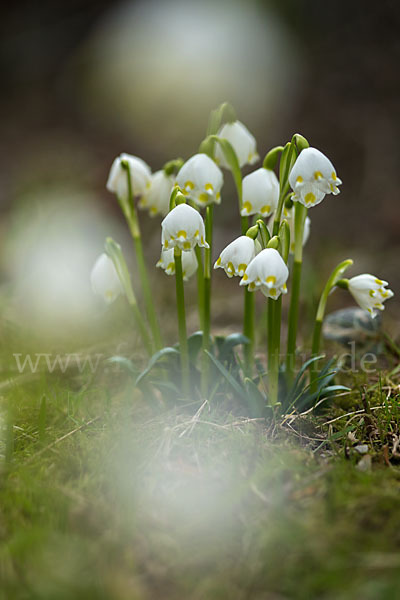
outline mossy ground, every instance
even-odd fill
[[[329,402],[317,412],[268,422],[238,416],[226,403],[167,406],[160,399],[151,406],[126,375],[103,374],[99,379],[85,373],[69,377],[49,374],[8,384],[3,390],[3,461],[0,484],[0,597],[6,599],[110,599],[114,600],[181,599],[359,599],[396,598],[400,587],[400,518],[399,381],[397,373],[387,371],[368,384],[353,381],[354,392]],[[367,445],[366,454],[359,454],[359,445]]]

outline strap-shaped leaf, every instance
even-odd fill
[[[174,354],[175,355],[179,355],[179,351],[177,349],[170,347],[165,347],[157,352],[151,357],[147,366],[139,375],[136,380],[135,385],[138,385],[141,381],[152,369],[157,363],[159,361],[163,358],[168,355]]]
[[[247,395],[245,391],[219,360],[206,350],[205,352],[223,376],[227,382],[235,392],[237,394],[246,402],[247,400]]]
[[[221,361],[226,360],[231,353],[234,347],[240,345],[248,345],[250,342],[249,338],[242,334],[238,333],[234,333],[227,336],[224,340],[220,348],[219,354],[219,358]]]

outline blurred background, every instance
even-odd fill
[[[2,90],[0,101],[1,153],[0,170],[0,256],[3,309],[9,320],[29,323],[47,331],[75,330],[104,318],[101,309],[94,303],[89,284],[90,269],[103,248],[105,235],[112,235],[131,257],[129,235],[115,199],[106,191],[105,184],[112,159],[123,151],[142,157],[156,171],[170,158],[193,155],[204,136],[210,111],[226,99],[233,104],[239,117],[256,136],[261,157],[274,145],[285,143],[297,130],[331,158],[343,183],[341,195],[329,198],[311,211],[312,233],[308,246],[310,259],[306,279],[326,278],[335,262],[351,256],[356,260],[355,274],[369,271],[389,281],[395,292],[400,293],[400,276],[398,267],[400,215],[398,191],[399,150],[400,48],[400,4],[395,0],[370,1],[366,0],[319,2],[315,0],[166,0],[112,1],[68,0],[32,2],[4,3],[0,23]],[[216,253],[237,235],[236,200],[230,178],[226,172],[222,206],[216,210]],[[242,305],[235,284],[218,272],[214,279],[217,291],[227,302],[215,307],[214,316],[228,326]],[[159,253],[160,220],[141,215],[149,266],[156,263]],[[158,298],[166,307],[174,292],[173,281],[154,269],[153,276]],[[388,317],[396,318],[396,300],[388,304]]]

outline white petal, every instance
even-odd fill
[[[247,164],[254,164],[259,158],[256,147],[256,141],[254,137],[245,126],[244,124],[239,121],[224,124],[220,129],[217,135],[229,141],[233,148],[237,156],[240,168]],[[226,168],[229,168],[222,151],[218,144],[217,146],[215,155],[217,160],[220,165]]]
[[[249,237],[244,235],[231,242],[221,253],[220,257],[215,263],[214,268],[223,268],[228,276],[230,277],[234,275],[239,276],[243,276],[248,265],[256,255],[258,248],[254,240]]]
[[[186,204],[180,204],[173,209],[164,219],[161,224],[162,226],[162,245],[164,249],[169,249],[173,247],[179,247],[184,251],[188,251],[193,248],[196,244],[203,247],[208,247],[205,237],[205,231],[203,219],[197,210]]]
[[[206,206],[212,203],[220,204],[220,193],[223,183],[223,176],[222,172],[213,160],[205,154],[201,153],[193,156],[184,164],[178,173],[176,180],[178,184],[190,198],[200,206]]]
[[[260,214],[265,217],[269,216],[277,207],[279,196],[279,182],[274,172],[265,168],[261,168],[247,175],[243,179],[243,207],[241,213],[242,216]]]
[[[141,158],[124,153],[115,159],[111,167],[108,179],[106,186],[108,190],[116,194],[122,198],[128,198],[127,171],[121,165],[122,160],[127,161],[130,168],[132,187],[134,196],[140,196],[144,194],[147,187],[150,183],[151,172],[150,168]]]
[[[148,209],[150,216],[154,216],[158,214],[165,216],[169,210],[169,203],[171,194],[174,184],[174,179],[166,174],[162,169],[153,174],[144,194],[139,202],[139,207]]]
[[[91,285],[94,293],[102,297],[106,303],[112,303],[123,291],[123,289],[113,262],[107,254],[103,253],[97,259],[92,269],[90,277]]]

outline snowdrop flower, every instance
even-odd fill
[[[388,282],[381,280],[370,274],[361,274],[348,280],[348,289],[359,306],[370,313],[373,318],[377,314],[376,310],[383,310],[384,308],[383,303],[394,295],[393,291],[384,287],[388,285]]]
[[[334,166],[328,158],[321,152],[314,148],[310,147],[303,150],[299,155],[289,175],[289,183],[294,192],[292,199],[300,202],[307,207],[311,207],[320,203],[326,195],[331,193],[337,195],[340,191],[338,187],[342,182],[337,176]]]
[[[225,139],[230,142],[237,156],[240,168],[247,164],[253,165],[259,158],[256,147],[256,141],[254,137],[245,126],[239,121],[236,121],[224,124],[217,133],[218,137]],[[216,160],[223,168],[230,168],[219,145],[217,145],[215,154]]]
[[[168,213],[161,223],[162,229],[162,246],[164,250],[177,247],[184,251],[188,251],[195,247],[197,243],[201,247],[209,248],[208,244],[205,240],[205,231],[203,219],[197,210],[186,204],[179,204]]]
[[[102,253],[97,259],[93,267],[90,277],[91,285],[94,293],[102,297],[107,304],[111,304],[120,294],[124,292],[123,288],[112,260],[106,253]]]
[[[245,235],[243,235],[230,243],[221,253],[214,265],[214,269],[223,268],[228,277],[238,276],[243,277],[246,270],[249,264],[261,249],[260,243]]]
[[[272,248],[268,248],[261,251],[251,262],[247,268],[245,273],[239,285],[248,285],[248,290],[253,291],[260,289],[265,296],[270,298],[277,299],[281,294],[286,294],[287,290],[286,283],[289,273],[287,266],[277,250]]]
[[[183,280],[186,281],[195,273],[198,267],[198,263],[196,255],[194,249],[182,253],[182,264]],[[175,271],[174,248],[167,250],[162,250],[160,259],[155,266],[160,267],[164,270],[167,275],[174,275]]]
[[[160,170],[151,175],[151,179],[147,183],[145,192],[139,201],[138,205],[139,207],[148,209],[150,216],[154,216],[158,214],[165,216],[168,212],[171,193],[174,185],[174,179],[166,174],[164,170]]]
[[[269,216],[277,207],[279,196],[279,182],[275,174],[272,170],[266,169],[262,167],[247,175],[243,179],[243,204],[241,212],[241,216],[260,214],[264,217]]]
[[[290,209],[284,208],[283,213],[283,217],[288,223],[290,231],[290,246],[289,250],[293,255],[295,247],[295,230],[294,226],[295,222],[294,207]],[[303,247],[306,243],[310,235],[311,225],[311,220],[307,215],[304,223],[303,236]],[[274,217],[272,216],[268,223],[268,228],[271,233],[273,230],[273,221]]]
[[[199,207],[204,207],[212,203],[220,204],[221,200],[221,195],[220,191],[223,184],[223,176],[222,172],[212,159],[205,154],[201,153],[193,156],[182,166],[176,178],[177,183],[182,190],[184,194],[191,198]]]
[[[111,167],[106,187],[109,191],[114,193],[119,197],[126,200],[128,197],[127,171],[122,167],[121,162],[125,161],[129,164],[130,170],[133,194],[135,196],[142,196],[145,192],[147,187],[150,183],[151,179],[151,169],[142,159],[125,153],[123,153],[115,159]]]

